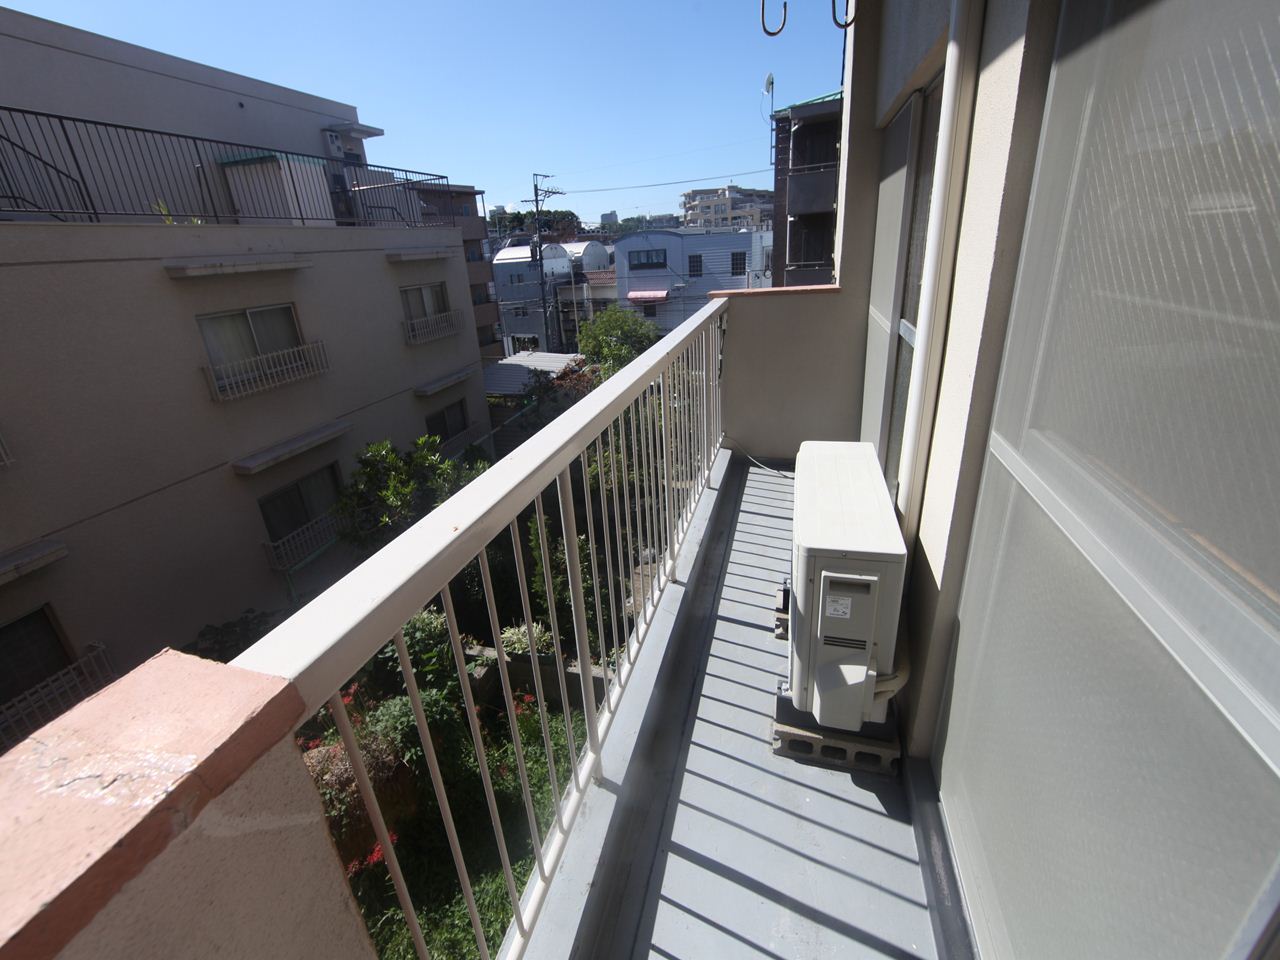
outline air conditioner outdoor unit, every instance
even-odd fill
[[[792,577],[789,612],[790,656],[789,682],[792,705],[799,710],[812,713],[819,725],[855,732],[865,723],[884,723],[889,695],[875,699],[877,677],[892,673],[907,551],[873,444],[809,441],[801,444],[795,466]]]

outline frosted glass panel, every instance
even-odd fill
[[[1063,56],[1055,68],[1050,103],[998,408],[997,433],[1078,512],[1089,512],[1101,535],[1195,630],[1249,695],[1280,709],[1280,214],[1280,88],[1275,51],[1280,50],[1280,22],[1274,2],[1215,4],[1168,0],[1155,5],[1115,4],[1107,21],[1074,3],[1066,15]],[[1171,551],[1197,572],[1199,589],[1172,589]],[[1102,499],[1127,511],[1095,515]],[[1069,484],[1063,470],[1092,478]]]
[[[944,802],[964,880],[983,895],[971,898],[985,956],[1024,958],[1205,958],[1222,956],[1280,854],[1280,793],[1274,775],[1119,596],[1027,494],[991,460],[983,515],[999,533],[970,559],[962,623],[966,625],[941,779]]]
[[[1215,957],[1225,955],[1280,857],[1280,290],[1280,10],[1273,0],[1209,4],[1194,0],[1110,4],[1065,0],[983,482],[965,579],[940,786],[960,872],[984,957]]]

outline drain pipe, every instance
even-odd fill
[[[965,171],[969,150],[985,4],[985,0],[952,0],[940,111],[939,132],[925,248],[915,350],[910,377],[900,460],[898,505],[904,516],[904,536],[910,550],[918,532],[926,467],[931,441],[954,272]]]

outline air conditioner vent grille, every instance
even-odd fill
[[[825,645],[841,647],[863,651],[867,650],[867,641],[863,639],[850,639],[826,636],[822,640]]]

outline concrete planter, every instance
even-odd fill
[[[471,680],[473,692],[477,701],[500,706],[502,698],[501,679],[495,663],[474,667]],[[561,695],[554,654],[538,654],[538,667],[544,695],[549,706],[561,706]],[[534,692],[533,666],[527,653],[507,656],[508,673],[514,689]],[[570,707],[582,709],[582,685],[578,662],[566,662],[564,669],[566,686]],[[605,694],[605,677],[602,667],[592,664],[591,671],[597,704],[601,702]],[[484,657],[496,662],[497,653],[496,648],[485,646],[470,646],[465,651],[469,661]]]

